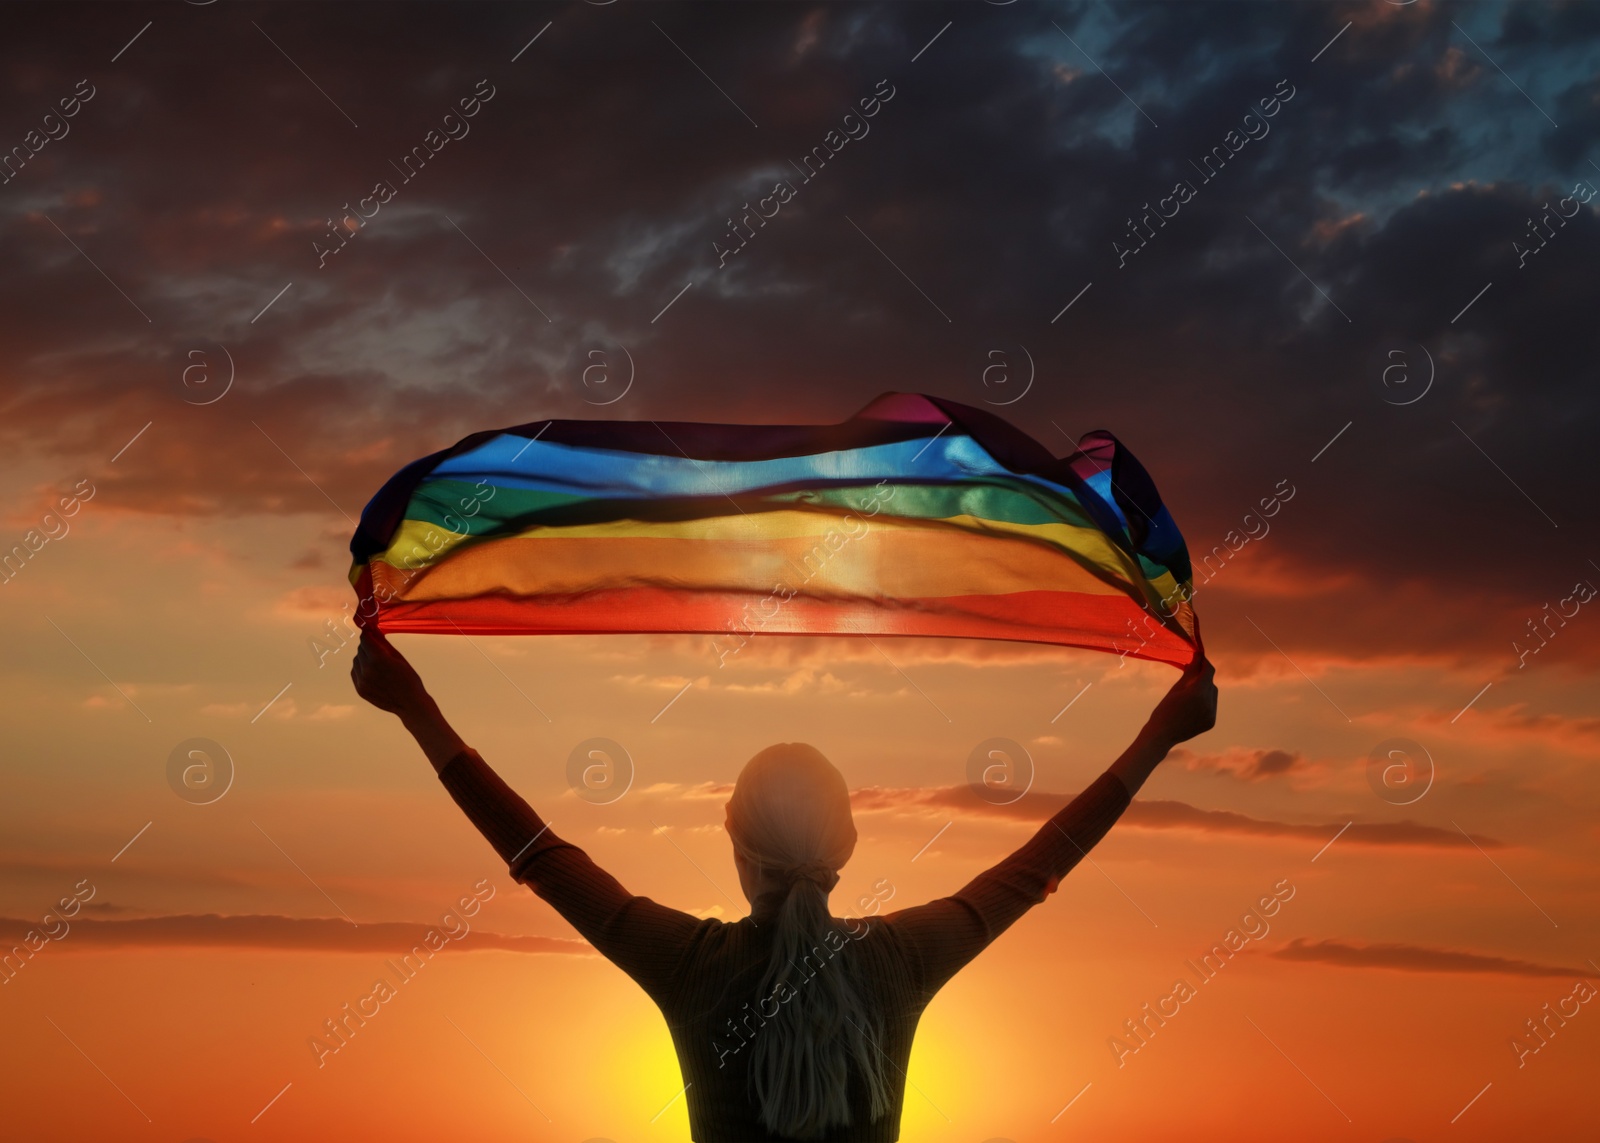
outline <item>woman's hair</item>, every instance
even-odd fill
[[[799,742],[774,745],[755,755],[741,771],[727,806],[727,828],[736,850],[750,863],[788,883],[787,894],[776,916],[769,964],[758,988],[759,1005],[771,997],[779,1005],[754,1038],[749,1074],[762,1125],[774,1134],[797,1139],[814,1138],[851,1121],[849,1090],[852,1082],[865,1086],[873,1121],[890,1111],[891,1097],[883,1062],[881,1013],[868,996],[852,957],[854,942],[828,913],[827,896],[857,842],[847,787],[841,773],[814,747]],[[799,966],[809,957],[814,967],[809,977]]]

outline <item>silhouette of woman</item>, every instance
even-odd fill
[[[552,905],[589,942],[645,989],[668,1023],[683,1073],[692,1139],[700,1143],[747,1143],[776,1140],[897,1140],[912,1037],[920,1015],[941,986],[1031,907],[1041,902],[1108,830],[1170,748],[1214,726],[1217,699],[1211,664],[1202,659],[1184,672],[1122,756],[1019,849],[949,897],[879,916],[845,919],[830,916],[827,899],[856,843],[848,790],[841,774],[813,747],[795,742],[768,747],[745,764],[727,804],[726,826],[751,916],[735,922],[701,919],[628,892],[580,849],[561,839],[452,729],[408,662],[383,636],[367,629],[353,664],[352,679],[361,698],[398,716],[426,754],[452,797],[508,864],[511,875]]]

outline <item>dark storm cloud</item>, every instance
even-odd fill
[[[1591,7],[1371,3],[1254,5],[271,5],[27,7],[9,12],[1,144],[32,155],[0,190],[5,431],[13,447],[99,464],[150,421],[138,449],[105,475],[106,502],[138,512],[356,512],[398,465],[474,430],[553,416],[837,421],[886,388],[921,390],[978,404],[990,350],[1027,348],[1039,365],[1034,389],[1003,412],[1059,452],[1087,428],[1111,427],[1148,463],[1195,548],[1210,550],[1283,477],[1302,490],[1261,546],[1294,573],[1347,571],[1369,583],[1450,585],[1439,609],[1504,613],[1569,583],[1581,563],[1569,540],[1595,494],[1584,453],[1595,426],[1595,204],[1581,206],[1530,259],[1512,244],[1582,179],[1599,187],[1591,52],[1600,35]],[[585,403],[584,366],[622,345],[639,365],[634,389],[614,406]],[[219,344],[237,364],[234,387],[214,406],[185,405],[179,379],[194,350],[220,371]],[[884,80],[894,93],[808,182],[794,170]],[[714,244],[782,178],[795,192],[723,267]],[[312,246],[387,178],[395,192],[335,255]],[[64,134],[31,152],[29,133],[84,78],[95,88]],[[1399,352],[1421,381],[1432,358],[1433,386],[1416,404],[1392,404],[1380,378]],[[1438,621],[1429,637],[1498,647],[1516,632]],[[1272,625],[1286,647],[1326,645],[1339,631],[1291,619]],[[1181,179],[1193,193],[1170,218],[1149,217]],[[1241,622],[1208,627],[1219,646],[1254,635]],[[395,165],[420,144],[428,160],[401,184]],[[460,104],[485,81],[494,94],[465,119]],[[1375,619],[1364,627],[1379,646],[1402,635]],[[460,137],[425,143],[456,113]]]

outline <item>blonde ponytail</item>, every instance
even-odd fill
[[[854,941],[828,913],[826,890],[812,878],[796,878],[776,918],[771,959],[757,992],[778,1002],[776,1014],[769,1019],[753,1042],[750,1075],[763,1126],[772,1133],[799,1140],[821,1137],[832,1128],[851,1124],[849,1092],[852,1080],[866,1086],[871,1120],[877,1120],[890,1110],[889,1086],[884,1070],[882,1021],[866,998],[853,958]]]

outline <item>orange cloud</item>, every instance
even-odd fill
[[[1576,753],[1589,754],[1600,752],[1600,717],[1571,717],[1551,712],[1529,713],[1529,703],[1520,702],[1498,707],[1473,705],[1477,716],[1470,729],[1473,740],[1512,743],[1535,742],[1559,746]],[[1416,714],[1414,724],[1447,729],[1451,724],[1447,715],[1435,709]]]

